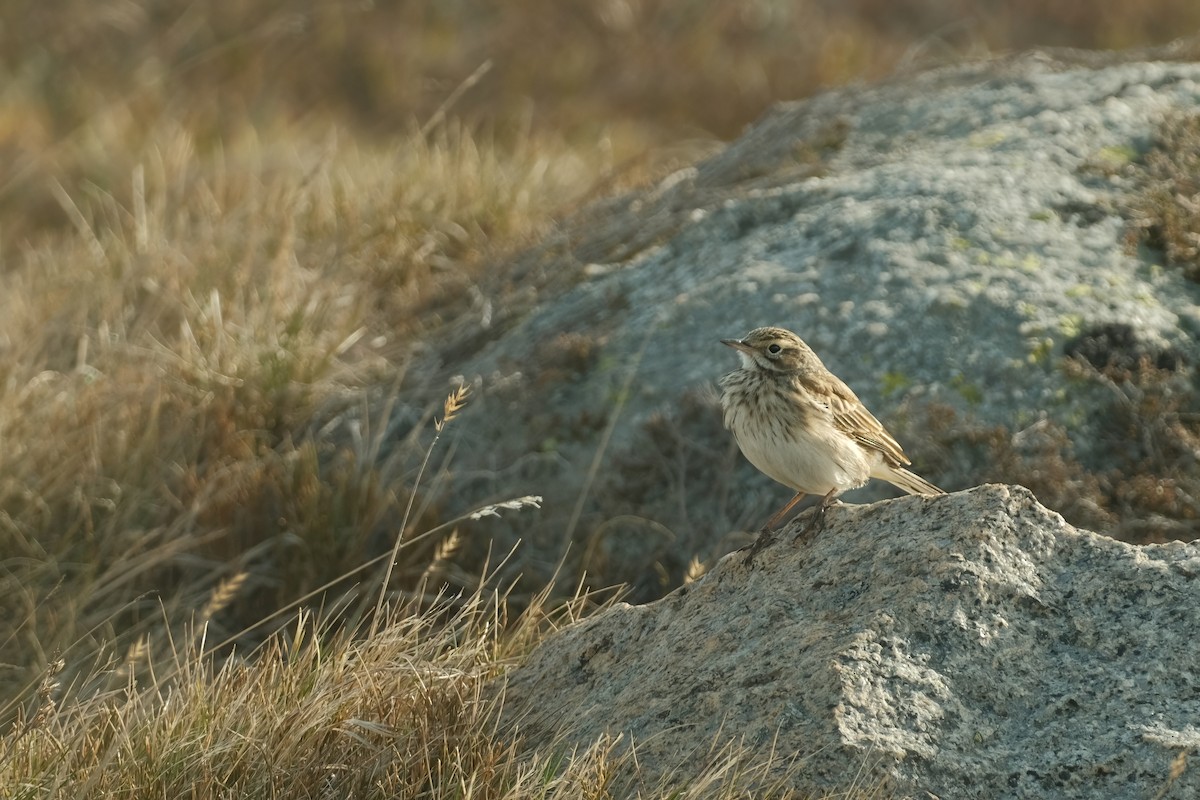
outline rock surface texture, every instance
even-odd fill
[[[832,508],[822,531],[796,545],[788,532],[747,566],[744,553],[731,553],[703,578],[650,605],[614,607],[551,638],[507,678],[505,717],[531,748],[586,746],[605,733],[629,735],[637,745],[639,773],[626,779],[651,787],[677,767],[680,782],[700,772],[714,739],[736,738],[758,755],[800,756],[788,780],[801,791],[843,789],[861,769],[885,777],[896,797],[1136,799],[1200,797],[1200,769],[1193,765],[1171,783],[1170,764],[1181,750],[1200,748],[1200,546],[1177,543],[1136,547],[1073,528],[1019,487],[989,485],[956,494]]]
[[[500,272],[496,287],[480,286],[478,316],[460,322],[436,356],[445,375],[461,374],[476,385],[472,408],[462,421],[458,469],[476,476],[460,481],[455,499],[465,505],[510,494],[544,494],[544,512],[517,522],[508,541],[532,542],[538,557],[510,562],[526,575],[554,570],[567,537],[575,541],[567,560],[589,554],[587,570],[602,582],[655,580],[654,561],[676,582],[693,553],[709,558],[728,550],[721,536],[755,528],[788,493],[744,464],[719,422],[713,385],[737,360],[718,340],[774,323],[797,331],[902,442],[923,476],[950,489],[978,482],[956,466],[932,472],[921,463],[919,445],[895,427],[905,413],[934,400],[980,422],[1020,431],[1044,416],[1071,431],[1071,446],[1084,462],[1104,434],[1092,413],[1099,391],[1082,387],[1058,366],[1069,339],[1098,325],[1125,325],[1151,353],[1166,348],[1200,364],[1200,285],[1161,265],[1162,254],[1130,250],[1128,210],[1138,186],[1122,169],[1149,148],[1163,119],[1200,105],[1200,64],[1177,61],[1117,62],[1117,57],[1031,54],[948,68],[778,106],[730,146],[653,187],[592,206]],[[888,496],[872,483],[857,498]]]

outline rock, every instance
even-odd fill
[[[738,739],[758,755],[800,756],[799,770],[776,769],[802,793],[843,789],[864,768],[902,797],[1148,799],[1168,784],[1171,763],[1181,750],[1200,748],[1200,546],[1193,544],[1129,545],[1069,526],[1020,487],[989,485],[937,498],[914,497],[831,509],[823,529],[797,545],[790,538],[800,521],[747,565],[745,552],[731,553],[702,578],[647,606],[619,605],[551,636],[504,681],[504,719],[532,751],[589,745],[607,733],[636,744],[639,772],[622,776],[636,786],[654,787],[675,769],[679,784],[698,774],[715,739]],[[1165,798],[1200,797],[1200,769],[1189,767],[1172,785]]]
[[[1090,469],[1109,469],[1114,437],[1094,408],[1112,398],[1108,388],[1089,388],[1057,366],[1065,344],[1087,331],[1122,325],[1137,333],[1129,352],[1170,355],[1180,363],[1200,364],[1200,288],[1150,250],[1131,251],[1124,212],[1138,189],[1120,168],[1146,151],[1163,117],[1200,105],[1200,64],[1036,53],[903,76],[879,85],[841,89],[775,108],[728,148],[650,188],[595,204],[497,272],[496,284],[480,288],[489,313],[456,321],[437,353],[440,363],[412,374],[462,375],[476,384],[472,408],[461,418],[453,502],[465,507],[507,496],[544,495],[544,512],[487,529],[499,553],[522,541],[506,568],[535,580],[588,573],[598,585],[628,582],[647,600],[674,588],[693,554],[709,559],[729,550],[731,532],[756,528],[790,494],[744,463],[720,423],[713,385],[737,360],[718,340],[768,323],[796,330],[899,438],[925,478],[950,489],[979,483],[984,463],[944,472],[928,470],[898,425],[933,401],[979,423],[1018,431],[1044,417],[1069,432],[1074,455]],[[850,499],[882,498],[888,490],[874,481]]]

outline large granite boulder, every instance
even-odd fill
[[[755,781],[815,792],[884,784],[897,796],[927,798],[1183,798],[1200,796],[1200,770],[1190,766],[1172,780],[1185,752],[1200,749],[1200,544],[1133,545],[1071,527],[1019,487],[989,485],[945,496],[832,508],[821,531],[795,544],[791,538],[805,518],[749,563],[745,552],[730,553],[702,578],[649,605],[618,605],[552,636],[502,682],[505,722],[528,750],[543,753],[582,751],[600,740],[636,748],[636,765],[614,782],[616,793],[685,784],[701,774],[728,739],[741,746],[748,761],[774,765]]]

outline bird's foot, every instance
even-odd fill
[[[774,542],[775,536],[772,530],[768,527],[763,527],[755,541],[743,550],[748,550],[747,557],[743,563],[747,566],[752,565],[755,556],[762,550]]]
[[[840,501],[834,496],[835,492],[831,491],[823,497],[822,502],[814,507],[811,519],[796,535],[793,539],[793,544],[797,544],[803,540],[807,540],[815,536],[824,526],[827,510],[834,505],[840,505]]]

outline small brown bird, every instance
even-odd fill
[[[929,495],[945,494],[937,487],[904,467],[911,463],[898,444],[847,385],[829,371],[806,343],[797,335],[780,327],[760,327],[749,332],[743,339],[720,340],[738,351],[742,366],[722,378],[724,423],[733,433],[743,455],[761,472],[796,491],[797,495],[769,520],[763,532],[764,538],[808,493],[824,497],[812,524],[818,524],[825,511],[840,493],[863,486],[871,478],[883,479],[910,494]],[[753,550],[762,546],[762,536]]]

